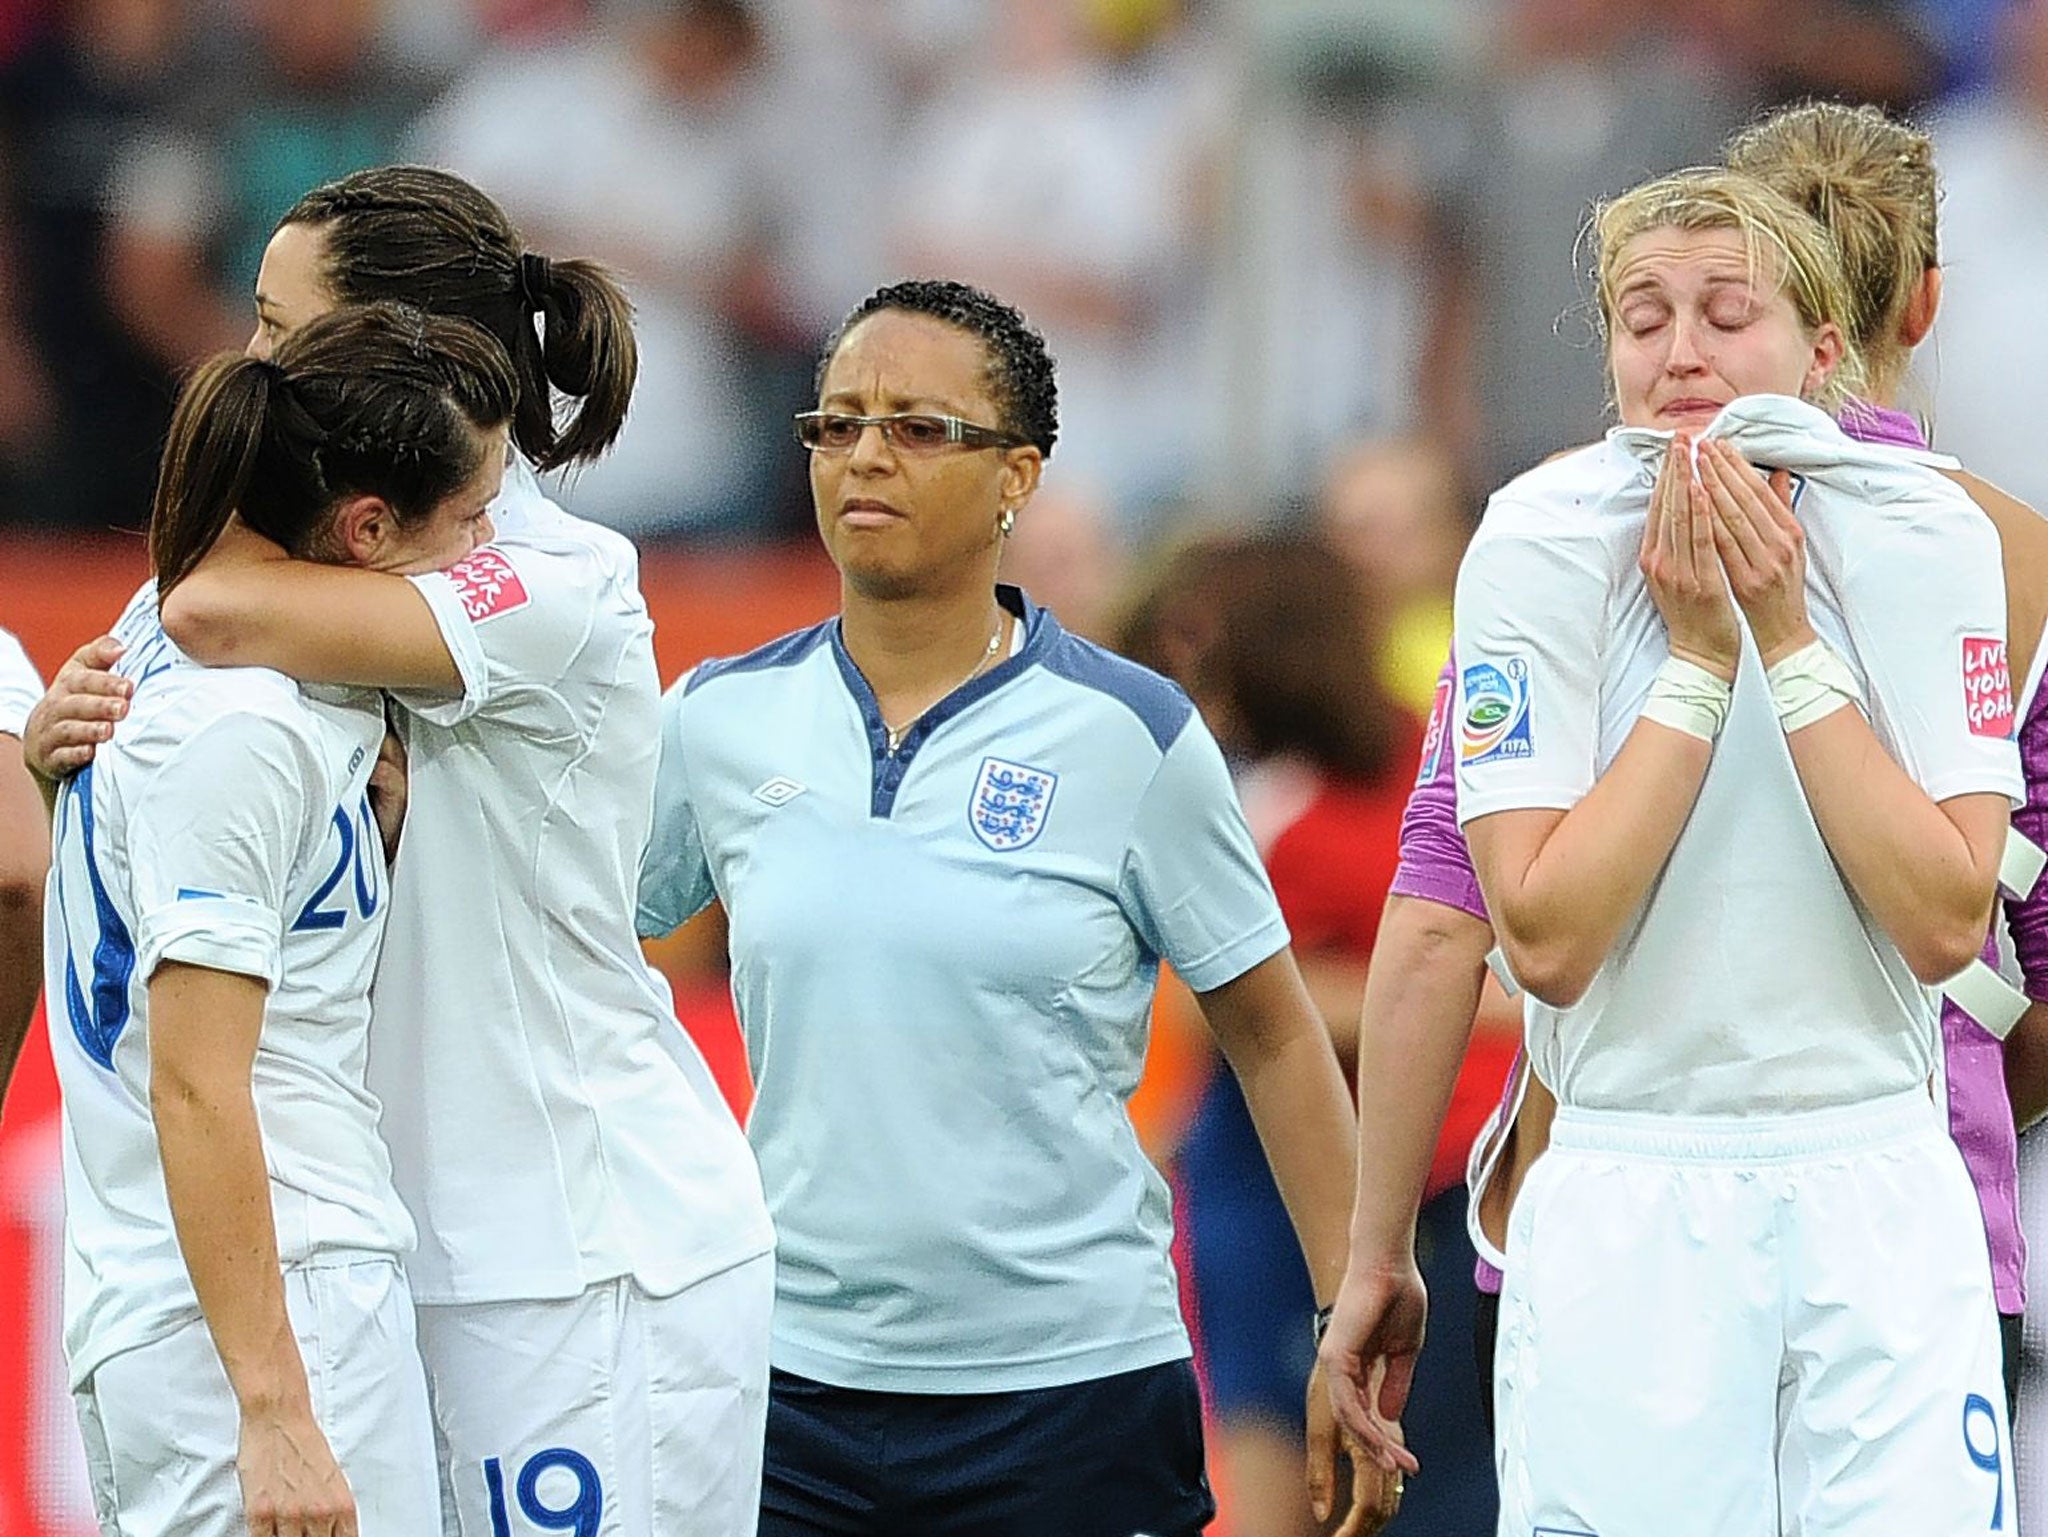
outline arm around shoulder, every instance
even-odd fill
[[[412,579],[394,574],[292,559],[283,550],[247,530],[230,529],[214,552],[161,600],[160,617],[167,634],[187,655],[208,666],[266,666],[306,682],[406,689],[457,690],[463,683],[434,611]]]

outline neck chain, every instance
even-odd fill
[[[995,659],[1005,628],[1005,614],[999,609],[994,630],[983,652],[967,675],[938,697],[942,699],[976,679]],[[884,721],[887,751],[893,754],[898,748],[903,737],[925,712],[921,712],[901,727],[891,727]]]

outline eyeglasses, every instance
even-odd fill
[[[911,455],[932,455],[952,445],[973,449],[1022,447],[1027,444],[1026,438],[947,415],[916,413],[867,416],[815,411],[799,413],[793,418],[797,440],[808,450],[835,454],[851,452],[868,426],[878,427],[892,450]]]

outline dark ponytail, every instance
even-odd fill
[[[180,394],[163,456],[150,527],[151,552],[161,598],[186,576],[211,547],[233,514],[298,557],[335,558],[328,539],[333,510],[348,497],[370,495],[387,502],[401,524],[418,523],[480,471],[489,448],[486,434],[511,422],[520,387],[501,346],[478,325],[393,304],[345,306],[287,336],[271,362],[224,354],[199,367]]]
[[[536,350],[543,379],[530,388],[522,365],[522,398],[513,436],[525,452],[528,443],[549,445],[528,455],[543,470],[595,458],[614,442],[623,424],[637,373],[637,344],[632,330],[630,301],[603,267],[578,258],[551,263],[535,257],[547,279],[536,310],[543,320],[541,345]],[[549,388],[582,402],[564,427],[557,427]]]
[[[621,286],[601,264],[582,260],[552,261],[524,249],[523,241],[499,205],[473,185],[445,171],[412,165],[363,170],[305,194],[280,222],[319,228],[325,240],[323,280],[334,298],[345,303],[393,300],[473,321],[495,336],[511,358],[520,388],[511,439],[525,457],[543,470],[594,459],[614,442],[623,424],[638,370],[631,306]],[[577,403],[564,423],[554,410],[557,391]]]
[[[222,354],[201,365],[187,381],[177,401],[161,463],[148,534],[151,560],[161,592],[167,592],[187,575],[212,546],[247,493],[269,422],[272,386],[278,371],[273,365],[240,355]]]

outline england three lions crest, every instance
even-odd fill
[[[1030,845],[1041,833],[1059,776],[1053,773],[991,757],[984,759],[970,797],[969,821],[978,839],[995,852],[1009,852]]]

